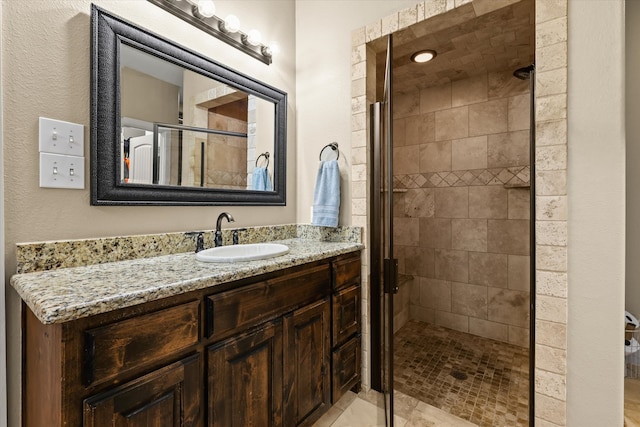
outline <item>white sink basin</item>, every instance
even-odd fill
[[[232,245],[216,247],[204,250],[196,253],[196,259],[203,262],[222,263],[227,263],[267,259],[283,255],[289,252],[289,247],[283,244],[267,243]]]

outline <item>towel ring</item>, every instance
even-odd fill
[[[260,154],[256,160],[255,166],[257,167],[258,166],[258,162],[261,157],[265,157],[267,163],[265,167],[267,167],[268,169],[269,163],[270,154],[269,152],[265,152],[261,154]]]
[[[336,160],[338,160],[340,153],[339,155],[338,143],[336,142],[332,142],[332,143],[325,145],[320,152],[319,159],[320,160],[322,160],[322,153],[323,153],[325,149],[330,148],[334,151],[335,151],[337,155]]]

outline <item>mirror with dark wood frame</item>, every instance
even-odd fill
[[[287,94],[279,90],[115,16],[93,5],[92,9],[91,132],[91,205],[286,205],[286,124]]]

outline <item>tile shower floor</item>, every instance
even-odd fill
[[[395,390],[482,427],[511,426],[528,426],[528,364],[529,350],[524,348],[417,321],[411,320],[396,332],[394,342],[394,380]]]

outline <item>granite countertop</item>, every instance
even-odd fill
[[[231,263],[204,263],[196,260],[194,253],[185,253],[77,267],[14,275],[11,279],[11,284],[36,316],[44,324],[60,323],[78,319],[217,285],[363,249],[363,244],[347,242],[329,242],[307,239],[296,238],[273,241],[289,246],[290,252],[282,256],[265,260]]]

